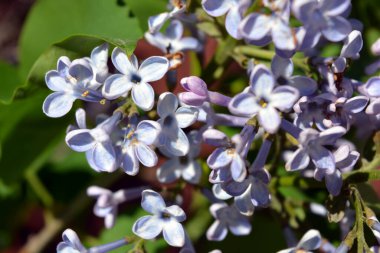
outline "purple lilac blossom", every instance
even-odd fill
[[[276,133],[280,126],[281,122],[279,111],[286,111],[290,110],[298,98],[299,94],[298,90],[288,85],[281,85],[276,87],[276,81],[273,75],[265,65],[260,64],[255,66],[250,78],[250,86],[243,92],[237,95],[230,101],[229,110],[234,114],[247,117],[252,117],[257,115],[260,124],[268,133]]]
[[[246,216],[242,215],[234,205],[229,206],[224,203],[216,203],[211,205],[210,211],[215,220],[213,224],[209,228],[206,233],[207,239],[213,241],[222,241],[227,235],[229,229],[232,234],[237,236],[241,236],[248,235],[251,231],[251,226],[250,222]]]
[[[102,91],[103,95],[108,99],[115,99],[123,96],[127,96],[128,92],[132,89],[132,98],[136,105],[145,111],[148,111],[152,109],[154,104],[154,91],[149,83],[160,79],[167,73],[169,66],[169,61],[165,57],[153,56],[143,61],[139,67],[137,59],[133,54],[130,59],[120,48],[115,48],[112,53],[112,61],[115,67],[120,73],[109,76],[105,81]]]
[[[199,183],[202,175],[202,170],[201,166],[197,160],[196,160],[199,155],[200,151],[200,142],[197,138],[199,134],[195,131],[193,131],[188,134],[188,138],[190,145],[189,151],[187,155],[183,157],[174,156],[170,156],[168,160],[164,164],[158,168],[157,173],[157,177],[160,182],[165,183],[171,183],[181,178],[190,183],[195,184]]]
[[[95,90],[99,87],[93,86],[91,82],[93,80],[95,73],[89,62],[85,59],[78,59],[70,62],[67,57],[63,58],[61,57],[58,61],[58,71],[52,70],[46,73],[45,79],[46,83],[50,90],[54,91],[54,93],[50,94],[45,100],[43,104],[43,111],[47,116],[55,118],[65,116],[71,109],[75,100],[79,99],[84,101],[93,102],[100,102],[103,98],[101,92]]]
[[[202,7],[210,16],[217,17],[221,16],[227,13],[225,21],[226,30],[233,38],[241,40],[242,36],[238,28],[242,20],[244,13],[251,4],[251,0],[202,0]]]
[[[178,206],[174,205],[167,207],[161,195],[154,191],[150,190],[145,190],[142,194],[142,198],[141,205],[144,210],[152,214],[153,215],[147,215],[140,218],[135,222],[132,229],[135,234],[144,239],[150,240],[156,238],[162,231],[165,241],[170,245],[176,247],[182,247],[185,243],[185,232],[180,222],[182,222],[186,219],[186,215],[182,209]]]
[[[159,149],[166,154],[177,156],[185,156],[189,151],[190,145],[188,139],[186,135],[182,129],[188,127],[194,123],[197,119],[198,115],[198,109],[191,107],[183,106],[178,108],[178,98],[173,94],[169,92],[164,92],[166,93],[161,94],[159,98],[157,108],[157,112],[160,118],[158,122],[161,126],[162,131],[161,132],[158,139],[159,145]]]
[[[86,152],[87,159],[90,165],[94,170],[99,171],[111,172],[115,171],[118,167],[117,151],[114,142],[112,138],[112,134],[117,125],[121,119],[121,113],[117,111],[114,115],[105,120],[92,129],[79,129],[73,130],[67,133],[66,138],[66,142],[69,147],[75,151],[80,152]]]
[[[127,126],[124,130],[124,139],[121,144],[121,166],[125,172],[129,175],[136,175],[139,171],[139,163],[141,163],[147,167],[152,167],[156,165],[158,161],[158,158],[155,152],[152,148],[158,137],[161,131],[161,127],[159,123],[149,120],[144,120],[136,124],[132,118]]]
[[[317,249],[321,246],[322,242],[322,239],[319,231],[312,229],[305,233],[305,234],[301,239],[297,245],[296,247],[291,248],[279,251],[276,253],[296,253],[300,251],[303,252],[310,252]]]

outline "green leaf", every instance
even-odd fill
[[[128,8],[117,6],[116,1],[94,0],[39,0],[33,7],[27,19],[21,35],[20,44],[20,62],[21,60],[20,73],[21,77],[25,78],[33,64],[43,52],[47,50],[49,46],[67,37],[75,34],[79,34],[96,36],[100,38],[109,38],[134,41],[141,37],[142,33],[138,25],[137,19],[128,16]]]
[[[148,30],[148,20],[150,16],[154,16],[166,11],[167,11],[167,3],[169,3],[165,0],[144,0],[140,1],[134,0],[126,0],[127,5],[135,16],[137,17],[141,30],[144,32]]]
[[[71,119],[69,116],[58,119],[50,119],[43,114],[41,109],[42,103],[48,92],[42,92],[38,95],[28,99],[16,101],[10,105],[6,105],[0,106],[0,138],[3,152],[0,162],[0,177],[4,183],[10,186],[18,185],[27,171],[37,171],[49,158],[58,143],[63,142],[64,134],[66,127]]]
[[[310,197],[309,197],[305,194],[299,189],[295,187],[291,186],[283,186],[278,188],[279,193],[282,195],[286,198],[288,198],[292,200],[300,201],[304,201],[308,202],[311,201]]]
[[[0,84],[1,82],[0,89],[0,102],[3,103],[9,103],[9,102],[13,96],[13,93],[16,87],[20,86],[21,82],[18,75],[18,71],[16,67],[13,66],[3,62],[0,62]]]

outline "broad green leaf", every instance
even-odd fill
[[[16,67],[6,63],[2,62],[0,62],[0,102],[3,103],[8,103],[11,99],[13,97],[13,93],[16,87],[21,85],[21,82],[18,75],[18,71]]]
[[[0,177],[6,185],[12,185],[18,184],[28,170],[36,171],[46,162],[54,150],[57,143],[63,142],[64,134],[66,127],[71,120],[69,116],[58,119],[50,119],[42,113],[42,103],[48,92],[41,91],[39,95],[28,99],[16,101],[10,105],[6,105],[0,106],[0,116],[1,120],[0,129],[0,133],[3,153],[0,162]]]
[[[125,0],[128,6],[132,12],[137,18],[142,31],[144,32],[148,31],[148,20],[150,16],[154,16],[166,11],[167,11],[166,7],[168,2],[167,0],[143,0],[139,1],[135,0]]]
[[[21,65],[20,74],[22,78],[25,78],[33,64],[43,52],[47,50],[49,46],[65,38],[74,34],[79,34],[97,36],[101,38],[110,38],[124,40],[138,40],[142,35],[136,18],[128,17],[128,8],[118,6],[116,1],[94,0],[39,0],[33,7],[27,19],[21,35],[20,44],[20,57]]]

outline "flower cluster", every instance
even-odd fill
[[[246,86],[230,96],[211,89],[213,85],[196,76],[182,77],[179,82],[183,89],[178,95],[168,91],[155,95],[154,82],[166,77],[168,82],[177,82],[178,69],[186,59],[186,51],[201,52],[207,33],[195,32],[195,24],[201,22],[195,14],[188,14],[185,2],[172,0],[168,11],[151,17],[145,39],[163,52],[166,56],[151,56],[140,63],[135,55],[128,56],[121,48],[114,47],[108,64],[108,44],[94,48],[90,58],[71,60],[64,56],[58,60],[57,69],[46,73],[46,84],[54,92],[44,101],[43,110],[48,117],[62,117],[70,111],[75,100],[85,101],[86,105],[76,111],[77,124],[69,127],[66,134],[66,143],[72,150],[85,153],[89,166],[96,171],[112,173],[121,168],[128,176],[136,176],[145,167],[157,167],[156,178],[162,184],[176,184],[178,189],[185,186],[182,182],[193,185],[211,201],[210,211],[214,220],[205,234],[208,240],[222,241],[229,231],[236,236],[248,235],[252,231],[250,218],[256,210],[270,207],[273,196],[278,203],[276,188],[280,180],[279,166],[290,177],[312,177],[318,181],[324,180],[328,192],[333,196],[340,196],[343,190],[352,190],[344,181],[344,175],[353,171],[361,155],[347,134],[353,129],[363,127],[363,122],[368,122],[367,136],[380,129],[380,77],[375,76],[364,82],[352,79],[346,74],[354,60],[359,58],[363,43],[359,25],[348,18],[351,0],[264,0],[257,5],[248,0],[202,0],[198,7],[214,19],[225,15],[225,29],[238,46],[231,54],[240,54],[235,59],[244,59],[240,64],[247,68]],[[107,229],[114,225],[119,203],[142,196],[141,207],[151,215],[140,217],[132,227],[134,235],[147,240],[157,238],[161,233],[166,242],[187,252],[196,252],[182,224],[187,216],[178,190],[163,195],[171,205],[167,206],[162,196],[155,191],[144,188],[123,189],[116,192],[97,187],[89,187],[88,195],[98,198],[93,213],[104,218]],[[324,241],[318,231],[310,229],[298,243],[288,243],[290,248],[279,252],[307,252],[318,249],[324,252],[335,252],[335,247]],[[73,231],[66,230],[57,252],[67,252],[67,247],[77,252],[87,252]],[[91,118],[96,124],[90,128],[86,122],[86,113],[93,108],[91,103],[100,103],[109,114],[100,114]],[[321,49],[332,42],[341,45],[340,55],[322,58]],[[367,222],[376,235],[380,230],[376,215],[368,216]],[[204,145],[215,147],[208,155],[205,163],[200,162]],[[258,47],[271,48],[273,43],[274,51],[265,51],[265,58],[254,50]],[[338,252],[347,252],[352,245],[343,243]],[[223,132],[225,125],[238,130],[232,134]],[[379,56],[378,42],[373,47],[373,52]],[[168,22],[165,33],[159,31]],[[186,28],[192,34],[184,38]],[[166,158],[162,164],[158,162],[160,157]],[[125,241],[112,244],[122,246]],[[299,27],[291,26],[298,21]],[[209,185],[213,191],[205,190]],[[308,59],[299,58],[302,54]],[[282,154],[286,161],[281,161]]]

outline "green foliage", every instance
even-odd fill
[[[38,58],[49,46],[62,40],[70,36],[80,34],[105,38],[112,38],[116,40],[122,40],[135,41],[141,37],[142,33],[138,26],[137,19],[127,16],[129,8],[117,6],[116,1],[92,0],[39,0],[34,6],[23,29],[20,44],[20,59],[21,63],[20,70],[20,75],[25,78],[33,64]]]

